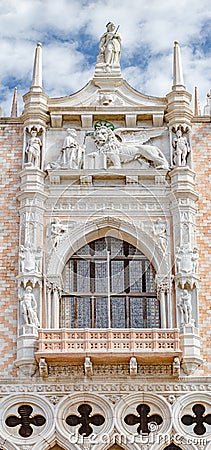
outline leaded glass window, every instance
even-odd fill
[[[107,237],[95,240],[84,246],[73,255],[67,263],[63,271],[63,277],[64,289],[61,301],[60,326],[71,328],[143,328],[160,327],[160,310],[156,292],[155,273],[153,266],[143,253],[131,244],[113,237]]]

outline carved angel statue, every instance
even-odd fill
[[[179,128],[176,132],[176,139],[175,137],[172,144],[175,149],[173,156],[173,161],[176,167],[177,166],[185,166],[187,163],[187,158],[188,154],[190,151],[190,147],[186,137],[182,135],[182,132]]]
[[[32,289],[31,285],[26,287],[26,291],[25,293],[20,300],[21,300],[21,311],[23,319],[24,324],[28,325],[32,325],[36,327],[40,327],[39,321],[37,315],[37,303],[35,299],[33,292],[32,294]]]
[[[97,63],[104,63],[107,68],[109,69],[113,66],[119,66],[120,62],[121,42],[121,38],[119,34],[118,33],[118,28],[120,27],[116,27],[112,22],[108,22],[106,26],[107,31],[103,34],[100,40],[99,49],[99,54],[97,59]]]
[[[40,166],[40,152],[42,144],[40,139],[37,135],[37,131],[33,130],[31,132],[31,138],[29,138],[28,143],[26,149],[26,153],[28,157],[28,163],[37,168],[41,167]]]

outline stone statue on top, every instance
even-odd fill
[[[119,25],[117,28],[112,22],[108,22],[106,26],[106,31],[100,39],[99,50],[99,54],[97,58],[97,66],[103,66],[106,72],[112,71],[112,68],[120,68],[120,64],[121,42],[121,38],[118,33]]]

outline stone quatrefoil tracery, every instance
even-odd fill
[[[91,416],[90,415],[92,411],[92,407],[88,404],[81,404],[78,408],[78,412],[79,412],[81,417],[80,417],[76,415],[69,415],[66,419],[66,423],[71,426],[76,426],[80,424],[82,424],[81,425],[78,431],[80,435],[84,435],[82,436],[87,437],[93,432],[93,428],[89,425],[91,424],[96,426],[100,426],[105,422],[105,418],[100,414],[95,414]]]
[[[192,408],[194,415],[184,415],[181,420],[184,425],[188,426],[193,425],[195,422],[196,424],[193,429],[194,433],[198,435],[202,435],[206,433],[206,428],[204,425],[204,423],[211,425],[211,414],[204,415],[205,411],[205,407],[203,405],[199,404],[195,404]]]
[[[32,429],[31,424],[36,426],[38,427],[43,426],[46,422],[46,418],[41,415],[36,415],[33,417],[31,417],[32,411],[33,413],[33,408],[29,405],[21,405],[18,409],[18,413],[21,417],[18,417],[14,415],[8,416],[5,422],[8,427],[16,427],[17,425],[21,425],[21,426],[18,432],[22,437],[26,438],[31,436],[33,432],[33,427]]]
[[[154,414],[149,416],[150,408],[147,404],[139,404],[136,409],[139,414],[139,416],[135,416],[134,414],[128,414],[124,419],[125,423],[130,426],[134,425],[139,424],[137,431],[140,434],[148,434],[152,431],[156,431],[157,430],[157,426],[161,424],[163,420],[161,416],[157,414]]]

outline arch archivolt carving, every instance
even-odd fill
[[[107,216],[101,218],[80,223],[80,225],[76,224],[74,228],[69,229],[57,247],[52,250],[49,260],[47,270],[47,276],[50,276],[54,274],[61,275],[64,266],[67,261],[77,250],[93,240],[109,235],[127,241],[144,253],[153,265],[158,275],[164,278],[170,273],[170,263],[168,251],[164,252],[158,242],[153,237],[151,231],[143,228],[141,223],[137,227],[134,223],[124,220],[115,218],[111,216]]]

